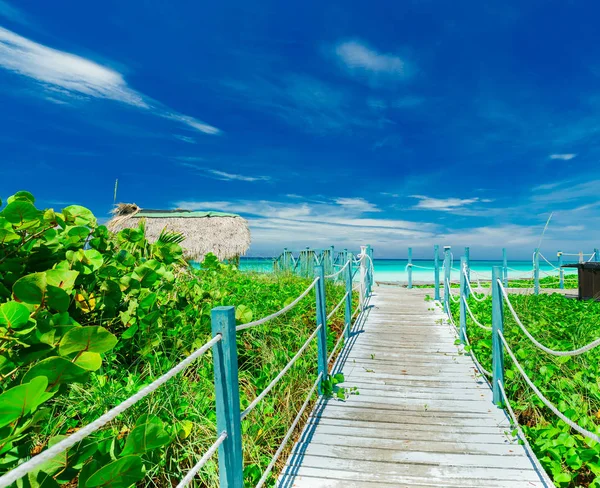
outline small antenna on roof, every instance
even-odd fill
[[[117,194],[118,186],[118,177],[115,182],[114,191],[114,196],[113,205],[116,205]]]

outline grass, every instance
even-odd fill
[[[100,373],[93,375],[89,384],[72,386],[68,395],[60,397],[53,406],[53,414],[45,429],[38,435],[37,444],[43,444],[47,437],[79,428],[95,419],[113,406],[124,400],[174,366],[191,348],[195,348],[210,339],[210,325],[206,318],[213,307],[220,305],[244,305],[256,319],[283,308],[286,301],[298,295],[313,281],[288,275],[245,273],[230,271],[214,274],[198,271],[204,299],[202,305],[202,318],[195,328],[178,328],[187,332],[178,337],[179,350],[166,350],[163,343],[153,344],[146,356],[124,371],[123,365],[127,363],[118,353],[108,358]],[[117,435],[125,436],[142,414],[156,415],[165,423],[174,427],[175,437],[163,455],[146,458],[147,475],[142,486],[174,486],[199,459],[216,439],[212,355],[208,353],[183,373],[170,381],[153,394],[130,409],[107,428]],[[260,393],[288,362],[315,329],[314,293],[312,291],[300,304],[284,316],[260,326],[239,332],[237,338],[241,405],[242,411]],[[316,339],[272,391],[242,423],[245,480],[250,485],[255,484],[270,461],[297,413],[316,377]],[[202,471],[195,486],[219,487],[216,454]],[[328,324],[328,351],[332,349],[343,328],[343,306]],[[345,287],[327,283],[328,312],[345,294]],[[282,466],[285,454],[277,465]]]
[[[600,484],[600,445],[580,435],[557,418],[533,393],[521,377],[509,356],[505,354],[505,387],[512,406],[516,412],[537,456],[556,484],[561,487],[588,487],[597,488]],[[569,418],[585,428],[600,434],[600,391],[598,379],[600,375],[600,348],[575,357],[556,357],[539,350],[523,333],[506,307],[505,309],[504,334],[508,343],[525,370],[545,396],[552,402]],[[510,295],[510,299],[518,315],[533,336],[546,346],[560,351],[571,350],[589,343],[599,337],[600,303],[592,301],[579,301],[567,298],[560,294],[544,295]],[[468,334],[474,353],[485,369],[491,370],[491,333],[476,326],[469,317],[467,324]],[[491,298],[479,303],[471,298],[469,305],[479,322],[485,325],[491,324]],[[454,302],[451,306],[454,319],[458,322],[459,308]]]

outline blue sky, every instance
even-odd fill
[[[249,219],[253,236],[252,255],[274,255],[284,247],[329,246],[357,248],[361,243],[371,243],[380,257],[405,256],[407,246],[414,246],[416,257],[430,257],[432,244],[471,245],[473,258],[494,258],[505,245],[514,257],[529,258],[550,213],[555,212],[541,246],[548,256],[558,249],[578,251],[600,246],[598,157],[600,153],[600,32],[596,23],[600,7],[592,2],[519,1],[454,3],[421,0],[400,2],[204,2],[66,1],[0,0],[0,194],[3,198],[22,188],[35,192],[40,206],[60,207],[72,203],[85,205],[104,218],[111,209],[115,179],[119,179],[118,199],[149,208],[188,208],[237,212]]]

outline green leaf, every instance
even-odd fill
[[[89,226],[96,226],[97,222],[92,212],[88,209],[82,206],[76,205],[72,205],[63,209],[63,214],[65,219],[68,223],[72,223],[76,225]]]
[[[20,240],[20,236],[14,232],[8,229],[4,229],[0,228],[0,243],[6,243]]]
[[[18,329],[28,324],[30,315],[29,310],[24,304],[13,301],[10,301],[0,305],[0,325],[9,328]]]
[[[108,488],[127,488],[143,478],[145,474],[142,461],[140,457],[131,455],[132,456],[126,456],[108,464],[98,470],[89,477],[86,484],[86,488],[93,488],[97,487]]]
[[[63,356],[82,351],[86,351],[99,353],[103,353],[112,349],[117,344],[117,338],[101,326],[87,326],[85,327],[76,327],[68,331],[61,340],[59,346],[59,354]]]
[[[2,216],[9,222],[13,224],[20,224],[31,221],[38,220],[42,214],[34,205],[27,201],[14,201],[6,206],[2,212]]]
[[[60,357],[54,356],[40,361],[27,371],[23,378],[24,382],[37,377],[47,377],[47,389],[53,389],[60,384],[74,382],[81,382],[85,380],[87,376],[87,371],[67,359]]]
[[[122,454],[124,456],[132,454],[142,454],[148,451],[162,446],[167,444],[171,441],[171,437],[164,429],[161,421],[157,419],[152,419],[152,421],[135,427],[128,436]]]
[[[75,362],[75,364],[89,371],[96,371],[101,367],[102,363],[102,358],[100,354],[93,352],[86,351],[79,356]]]
[[[47,285],[46,274],[42,272],[38,272],[24,276],[15,282],[13,286],[13,293],[16,299],[24,303],[40,305],[43,302]]]
[[[554,477],[554,481],[560,483],[569,483],[572,479],[570,474],[565,472],[563,472],[556,475]]]
[[[47,284],[60,288],[68,292],[72,290],[79,273],[78,271],[74,271],[61,269],[54,269],[46,271]]]
[[[159,274],[147,266],[143,265],[135,268],[131,276],[135,280],[139,281],[142,287],[147,288],[151,287],[159,278]]]
[[[35,203],[35,199],[34,197],[30,192],[26,191],[18,191],[13,195],[9,197],[8,196],[7,203],[9,204],[16,201],[24,201],[33,204]]]
[[[70,298],[68,294],[62,289],[58,287],[54,286],[48,285],[46,291],[46,301],[49,308],[57,311],[58,312],[66,312],[69,306],[70,302]]]
[[[39,469],[45,473],[52,475],[56,474],[58,471],[66,469],[68,462],[68,452],[64,450],[64,452],[52,458],[52,459],[41,465]],[[56,444],[67,437],[69,437],[65,435],[58,435],[51,438],[48,442],[48,448],[49,448]]]
[[[5,426],[35,410],[42,403],[49,398],[45,391],[48,384],[48,379],[42,376],[33,378],[29,381],[6,391],[0,395],[0,428]]]
[[[240,305],[236,307],[235,312],[236,320],[243,324],[247,323],[251,321],[252,321],[253,314],[252,310],[248,307],[244,305]]]
[[[191,433],[194,425],[192,421],[186,420],[184,420],[179,423],[179,428],[177,434],[180,439],[186,439]]]
[[[84,251],[84,258],[82,261],[86,266],[90,267],[94,271],[98,269],[103,265],[104,259],[101,253],[94,249],[89,249]]]

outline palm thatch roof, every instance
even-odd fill
[[[112,212],[114,216],[107,225],[110,230],[117,232],[126,228],[138,228],[141,219],[146,219],[146,238],[151,242],[155,242],[164,229],[182,234],[185,238],[181,244],[187,260],[201,261],[207,253],[214,253],[220,260],[237,258],[246,253],[250,245],[251,239],[248,223],[245,219],[235,214],[216,212],[203,212],[184,210],[152,210],[142,209],[135,204],[118,204]]]

